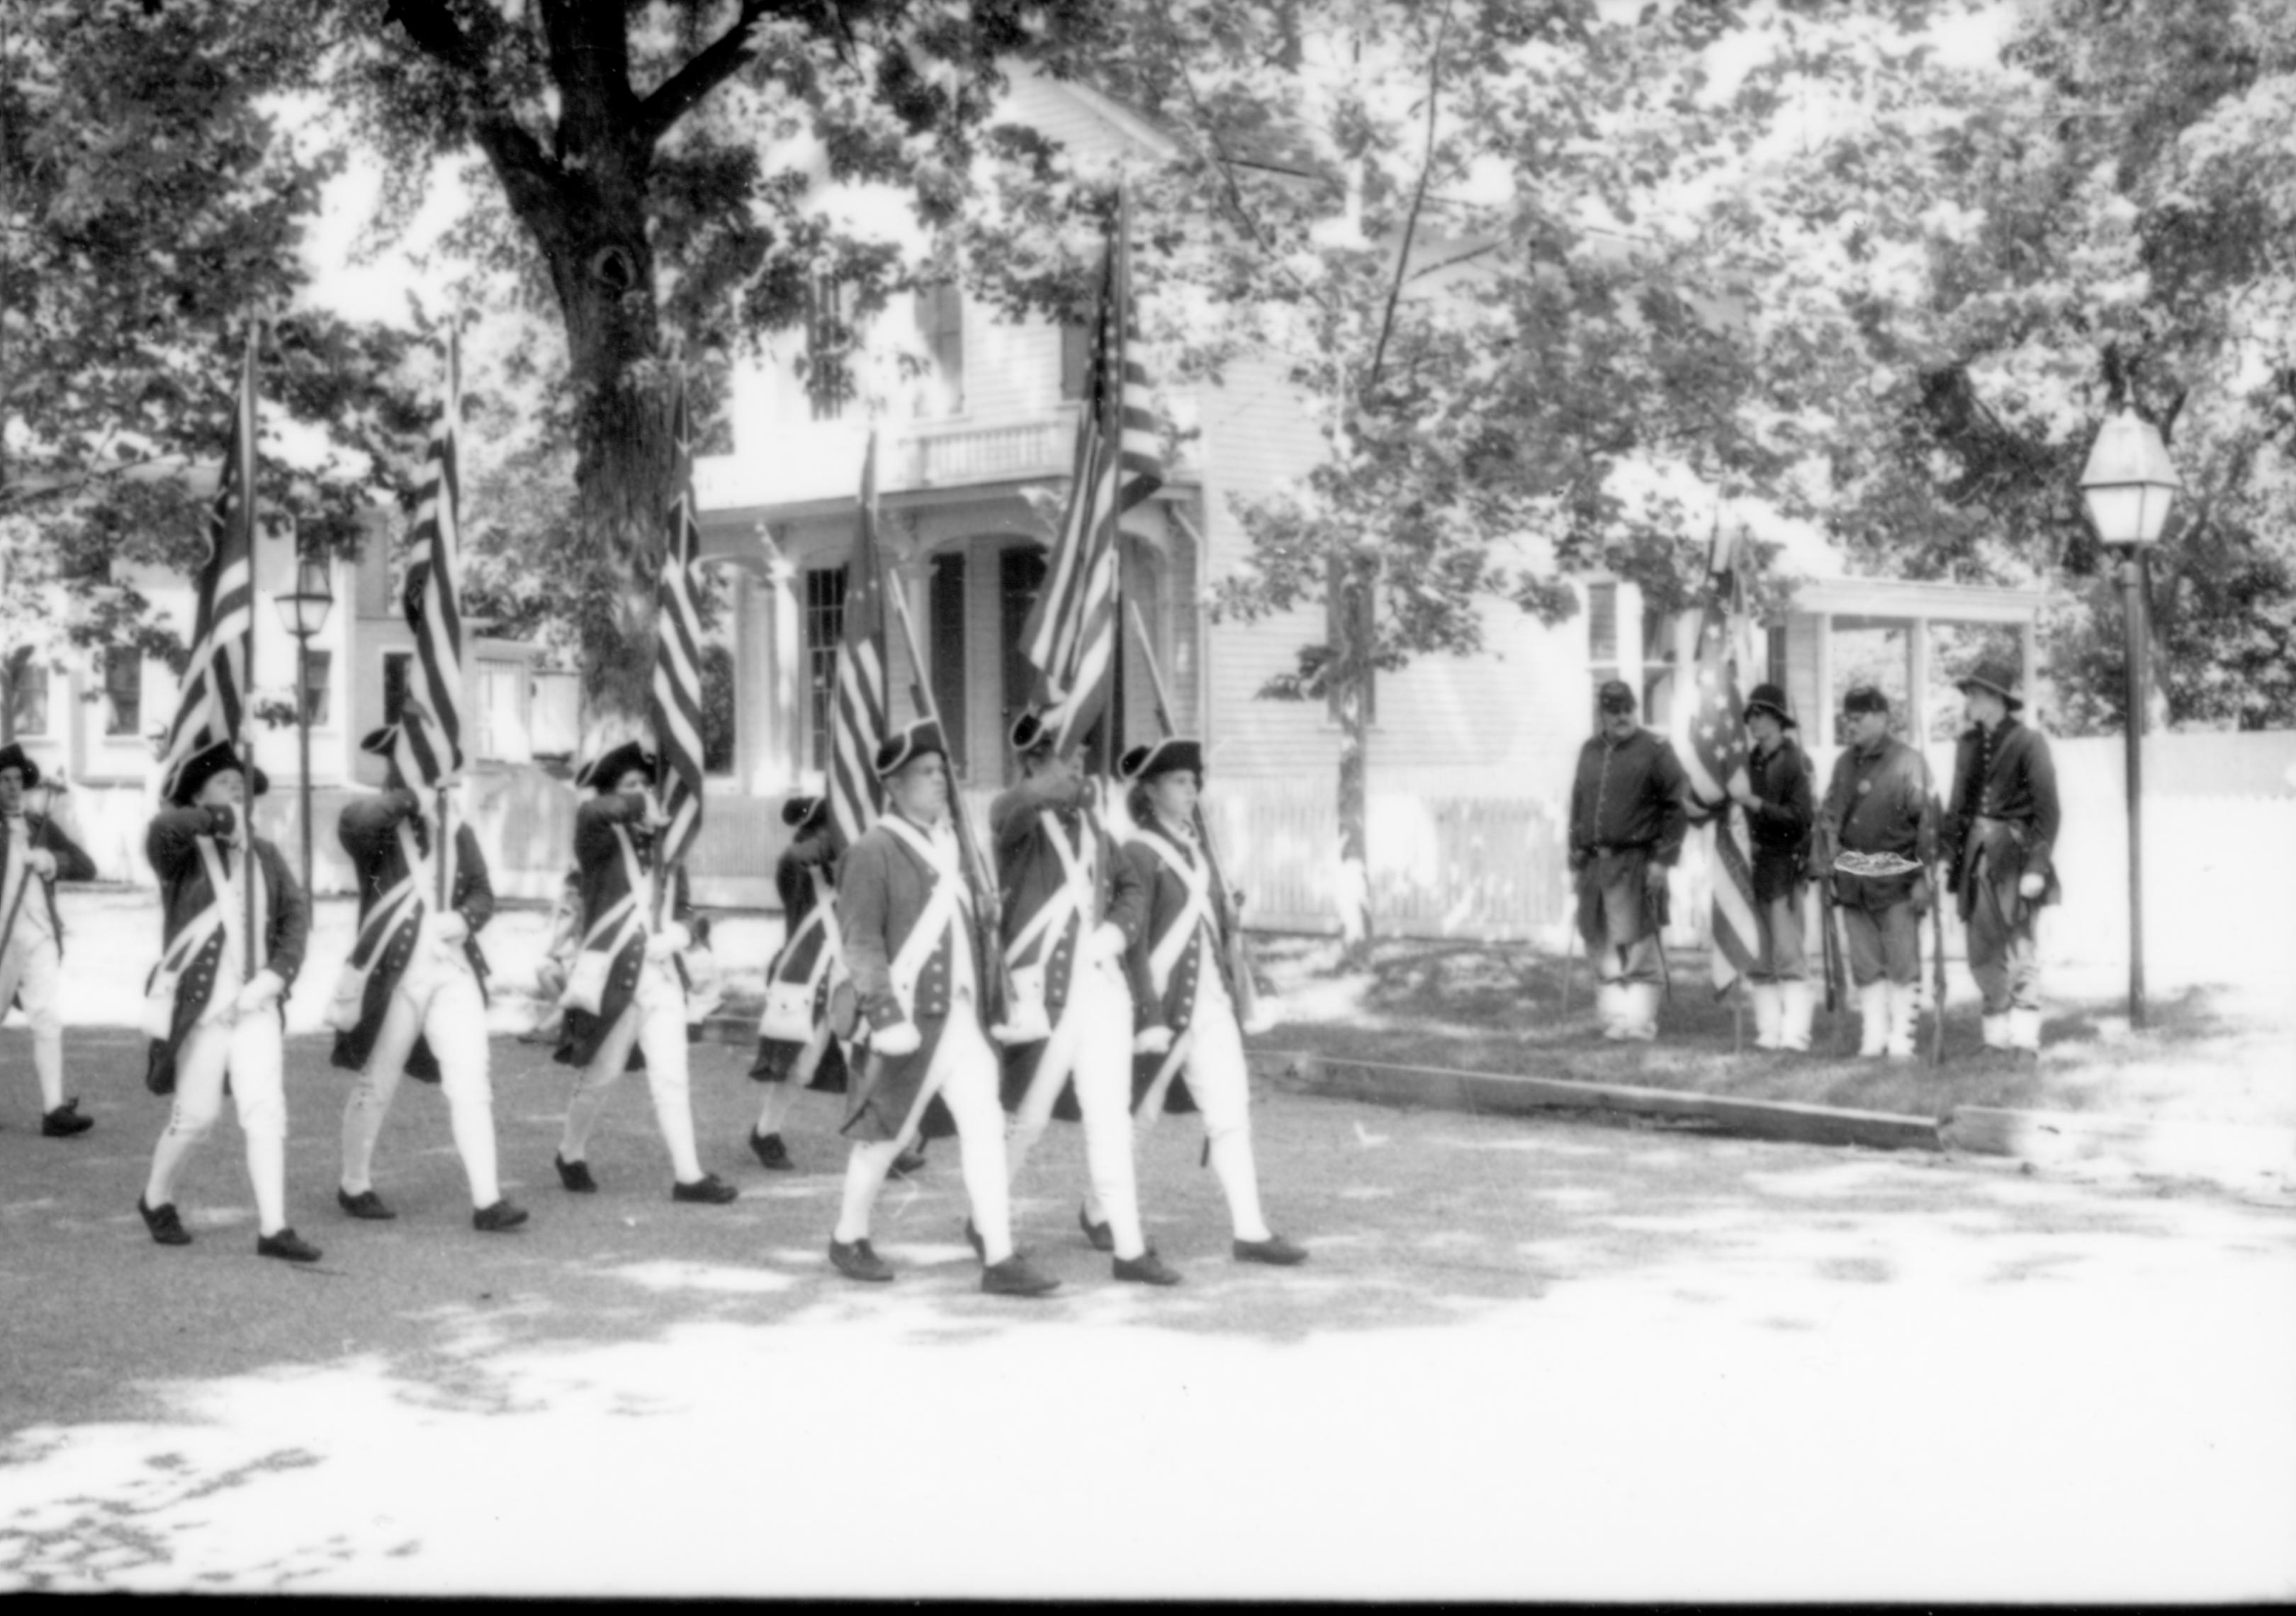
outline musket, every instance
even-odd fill
[[[961,864],[975,894],[974,927],[980,953],[990,962],[996,1001],[989,1021],[993,1027],[1004,1021],[1016,998],[1002,942],[1001,898],[962,799],[962,774],[953,753],[947,759],[950,785],[949,814],[955,826]],[[912,676],[910,687],[915,709],[940,730],[946,744],[948,733],[923,675],[926,665],[902,590],[890,587],[884,592],[892,603],[909,655]]]
[[[1257,988],[1242,922],[1242,899],[1226,882],[1200,800],[1193,810],[1193,828],[1210,869],[1213,885],[1221,897],[1228,923],[1225,939],[1226,961],[1239,1027],[1248,1025],[1258,1018]],[[1136,603],[1127,599],[1126,609],[1150,677],[1156,718],[1164,737],[1170,738],[1177,730],[1160,668]]]
[[[1942,1062],[1948,980],[1945,959],[1941,883],[1931,879],[1931,912],[1932,936],[1933,1026],[1931,1031],[1931,1063],[1933,1069],[1940,1067]]]

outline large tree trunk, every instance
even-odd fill
[[[1373,920],[1368,873],[1367,797],[1367,749],[1374,674],[1372,641],[1373,570],[1368,565],[1338,563],[1332,570],[1332,637],[1329,684],[1334,718],[1340,729],[1337,787],[1339,862],[1334,901],[1342,940],[1342,968],[1359,971],[1370,964]]]

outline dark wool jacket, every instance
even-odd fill
[[[2061,824],[2061,809],[2051,753],[2046,737],[2011,716],[1988,732],[1972,725],[1958,739],[1953,788],[1944,831],[1947,848],[1953,858],[1952,882],[1964,919],[1974,904],[1975,883],[1968,878],[1981,853],[1988,879],[1999,885],[2013,885],[2024,873],[2040,874],[2046,883],[2040,904],[2059,902],[2062,894],[2052,858]]]
[[[198,849],[199,840],[228,833],[238,817],[231,808],[194,807],[166,809],[153,818],[147,832],[146,854],[160,882],[163,906],[162,964],[178,937],[215,903],[217,896]],[[262,871],[266,909],[262,916],[266,953],[263,966],[278,975],[286,987],[275,1008],[283,1025],[284,1005],[303,964],[308,940],[309,915],[308,902],[275,844],[258,836],[252,844]],[[219,928],[182,967],[168,1038],[151,1041],[145,1081],[152,1092],[164,1095],[174,1091],[176,1062],[183,1043],[209,1005],[227,934]],[[227,876],[234,873],[243,854],[239,848],[218,848]]]
[[[1642,852],[1669,867],[1677,860],[1688,821],[1682,798],[1685,776],[1670,742],[1648,729],[1642,729],[1615,744],[1605,735],[1596,734],[1582,745],[1570,798],[1570,843],[1573,868],[1581,867],[1599,851],[1630,850]]]
[[[430,852],[430,831],[410,792],[392,792],[346,804],[339,819],[338,837],[357,875],[359,897],[358,928],[352,959],[363,964],[372,950],[379,958],[367,980],[357,1025],[337,1035],[332,1063],[346,1070],[363,1070],[394,992],[418,943],[421,919],[436,900],[435,890],[414,892],[384,935],[369,937],[366,931],[376,903],[410,873],[396,831],[407,821],[419,857]],[[495,905],[484,853],[470,825],[456,825],[452,907],[470,928],[462,949],[482,988],[489,972],[476,937],[493,915]],[[440,1073],[426,1041],[418,1038],[406,1062],[406,1073],[424,1081],[438,1082]]]
[[[1792,896],[1801,874],[1814,819],[1812,770],[1808,759],[1790,731],[1773,751],[1750,751],[1748,767],[1750,784],[1757,800],[1746,812],[1754,849],[1752,873],[1755,899],[1761,904]]]
[[[1937,857],[1935,802],[1928,764],[1920,751],[1886,734],[1870,752],[1850,745],[1835,760],[1821,816],[1822,859],[1829,871],[1836,856],[1844,851],[1895,855],[1918,862],[1925,871]],[[1922,872],[1910,871],[1898,876],[1870,877],[1834,872],[1832,876],[1835,902],[1844,906],[1878,912],[1911,898]]]

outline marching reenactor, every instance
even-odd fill
[[[227,1086],[236,1108],[258,1217],[258,1254],[298,1262],[316,1261],[322,1252],[299,1237],[285,1219],[283,1047],[284,1000],[304,961],[309,921],[307,901],[274,843],[252,834],[250,803],[268,789],[262,770],[246,770],[230,742],[218,742],[180,762],[147,833],[146,850],[163,894],[163,947],[147,990],[148,1088],[175,1097],[169,1122],[158,1142],[139,1211],[155,1242],[170,1246],[191,1243],[173,1200],[175,1177],[217,1120]],[[255,882],[253,942],[246,936],[247,881]]]
[[[1966,927],[1969,968],[1982,995],[1984,1047],[2038,1056],[2041,1022],[2037,924],[2039,909],[2062,897],[2052,857],[2062,819],[2053,762],[2046,738],[2015,718],[2024,704],[2016,693],[2017,675],[2006,665],[1987,663],[1959,682],[1971,726],[1960,735],[1945,833],[1960,915]]]
[[[767,970],[766,1004],[760,1018],[758,1053],[749,1075],[766,1087],[764,1103],[747,1142],[761,1166],[772,1171],[795,1169],[780,1132],[800,1087],[840,1094],[848,1087],[844,1049],[830,1029],[829,1005],[833,986],[845,978],[835,899],[836,848],[826,797],[795,794],[783,806],[782,819],[795,833],[776,861],[775,880],[785,920],[785,939]]]
[[[1793,732],[1799,728],[1779,685],[1759,684],[1747,699],[1743,718],[1753,741],[1743,780],[1733,775],[1730,792],[1746,812],[1753,850],[1751,873],[1759,953],[1748,975],[1756,1022],[1756,1047],[1803,1053],[1808,1049],[1813,1006],[1806,969],[1803,929],[1803,865],[1814,818],[1810,767]]]
[[[1013,1251],[997,1066],[984,1028],[988,964],[980,953],[974,893],[949,818],[952,808],[946,746],[937,725],[928,718],[889,734],[873,757],[873,771],[887,787],[888,810],[847,852],[840,870],[839,901],[846,961],[859,1015],[866,1021],[867,1058],[849,1089],[843,1132],[852,1139],[841,1206],[828,1252],[833,1267],[853,1280],[882,1283],[894,1276],[870,1244],[871,1214],[889,1169],[906,1140],[955,1131],[972,1214],[966,1231],[984,1263],[980,1287],[985,1293],[1036,1298],[1058,1286]]]
[[[1890,734],[1890,705],[1882,691],[1863,685],[1848,692],[1842,706],[1849,743],[1835,760],[1820,817],[1831,903],[1842,915],[1850,978],[1858,994],[1861,1025],[1860,1056],[1904,1058],[1913,1055],[1919,988],[1920,921],[1935,899],[1929,873],[1936,857],[1935,801],[1928,764],[1920,751]]]
[[[1669,741],[1637,724],[1636,694],[1627,683],[1612,678],[1598,690],[1599,731],[1582,746],[1571,794],[1570,865],[1576,877],[1578,924],[1598,980],[1597,1013],[1607,1039],[1654,1039],[1662,977],[1662,931],[1668,920],[1667,872],[1677,862],[1686,829],[1684,771]]]
[[[40,783],[42,771],[20,743],[0,747],[0,1015],[12,1002],[20,1004],[30,1023],[32,1064],[41,1094],[43,1136],[70,1138],[90,1128],[93,1120],[78,1113],[78,1100],[65,1098],[60,989],[64,931],[55,900],[55,882],[94,880],[94,863],[58,824],[55,787],[49,790],[45,813],[28,812],[27,793]]]
[[[738,1199],[739,1190],[701,1169],[690,1104],[685,981],[676,956],[691,943],[691,907],[683,868],[678,868],[667,923],[657,922],[654,849],[661,819],[652,791],[658,773],[654,757],[634,741],[612,748],[576,775],[575,787],[595,793],[576,810],[575,854],[581,878],[585,936],[563,993],[564,1032],[554,1059],[582,1070],[569,1108],[554,1166],[567,1192],[586,1194],[598,1188],[586,1161],[586,1143],[614,1086],[628,1069],[645,1071],[659,1129],[670,1154],[674,1202],[719,1205]]]
[[[1200,1111],[1204,1119],[1207,1160],[1218,1175],[1229,1206],[1235,1260],[1289,1267],[1306,1261],[1308,1251],[1268,1228],[1260,1205],[1250,1132],[1249,1073],[1230,980],[1230,901],[1197,834],[1197,804],[1203,776],[1203,751],[1199,740],[1174,736],[1127,751],[1119,770],[1131,786],[1128,803],[1135,826],[1123,851],[1146,896],[1146,919],[1131,947],[1130,979],[1135,987],[1135,1112],[1144,1127],[1167,1112]]]
[[[1115,1279],[1156,1285],[1177,1284],[1179,1278],[1144,1242],[1137,1205],[1130,1120],[1134,997],[1125,972],[1145,924],[1145,887],[1135,865],[1121,856],[1095,806],[1094,790],[1075,754],[1061,757],[1037,714],[1022,713],[1010,733],[1025,778],[993,799],[989,816],[1002,894],[1003,946],[1021,1006],[1009,1021],[1046,1027],[1049,1036],[1008,1044],[1003,1054],[1005,1104],[1013,1118],[1007,1146],[1009,1177],[1014,1181],[1052,1116],[1083,1122],[1089,1185],[1078,1222],[1094,1248],[1112,1252]]]
[[[329,1017],[337,1029],[332,1064],[359,1074],[344,1108],[339,1205],[354,1218],[389,1219],[397,1215],[372,1187],[373,1150],[402,1075],[444,1087],[451,1132],[471,1186],[473,1226],[483,1232],[505,1232],[525,1222],[529,1214],[500,1194],[491,1102],[484,960],[475,936],[492,917],[494,900],[485,856],[470,824],[457,824],[447,848],[438,846],[436,823],[391,762],[383,793],[345,805],[337,833],[357,876],[360,907],[358,931]],[[398,737],[395,725],[368,734],[362,749],[390,760]],[[438,905],[442,857],[450,903]]]

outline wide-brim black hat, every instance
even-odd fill
[[[2022,709],[2023,701],[2015,690],[2021,679],[2016,670],[2005,663],[1986,662],[1979,665],[1957,682],[1956,688],[1964,693],[1973,686],[1988,690],[2001,696],[2009,710],[2013,712]]]
[[[21,784],[28,789],[37,784],[42,777],[42,771],[20,743],[12,742],[4,746],[0,746],[0,772],[13,767],[22,775]]]
[[[824,796],[800,793],[792,795],[785,800],[780,811],[783,824],[787,827],[800,828],[823,815],[826,808],[827,800]]]
[[[1787,705],[1785,694],[1778,685],[1769,683],[1757,685],[1746,699],[1742,718],[1750,719],[1757,710],[1767,710],[1775,715],[1784,727],[1799,727]]]
[[[1203,750],[1201,742],[1193,737],[1171,736],[1151,745],[1136,746],[1128,750],[1119,760],[1119,774],[1128,782],[1144,783],[1168,773],[1182,770],[1195,772],[1201,780],[1204,771]]]
[[[229,742],[217,742],[182,760],[167,785],[166,799],[175,807],[189,807],[209,778],[225,771],[238,771],[245,776],[249,798],[263,796],[268,791],[268,777],[262,769],[244,765],[236,750]]]
[[[578,771],[573,781],[578,790],[593,789],[603,794],[614,791],[623,776],[634,770],[644,773],[650,785],[659,781],[657,758],[639,742],[632,739],[610,749]]]
[[[939,725],[931,719],[920,719],[889,735],[879,746],[872,765],[878,778],[888,778],[918,758],[934,752],[947,757],[947,748]]]

